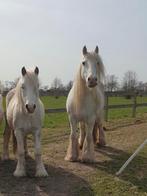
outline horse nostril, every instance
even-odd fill
[[[28,104],[26,104],[26,108],[28,109]]]
[[[34,103],[34,108],[35,110],[36,106]]]
[[[97,78],[95,78],[96,83],[97,82]]]
[[[90,77],[88,77],[88,81],[92,80],[90,78]]]

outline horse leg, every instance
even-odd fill
[[[94,122],[90,122],[92,123],[88,123],[86,130],[86,134],[83,147],[82,152],[82,156],[81,161],[84,162],[94,162],[94,147],[93,136],[93,132]]]
[[[35,150],[35,154],[36,168],[36,172],[35,176],[38,177],[43,177],[48,176],[48,174],[45,168],[41,158],[41,144],[40,139],[41,141],[40,136],[40,130],[36,130],[36,132],[34,134]]]
[[[3,152],[2,159],[4,160],[8,160],[9,158],[9,143],[11,134],[11,130],[7,123],[6,121],[6,123],[3,135]]]
[[[13,146],[13,152],[17,159],[17,141],[15,135],[14,130],[12,130],[12,134]]]
[[[95,122],[93,130],[93,140],[94,144],[97,144],[98,136],[98,124],[99,123]]]
[[[21,130],[20,129],[16,129],[18,130],[14,130],[16,131],[14,132],[16,137],[17,143],[17,153],[18,159],[16,169],[14,173],[14,176],[18,177],[25,176],[26,176],[25,162],[25,158],[24,154],[25,156],[24,149],[24,136]]]
[[[27,136],[25,136],[24,139],[24,144],[25,156],[26,157],[30,154],[28,153],[27,140]]]
[[[67,151],[67,153],[65,159],[67,161],[77,161],[78,159],[79,153],[79,149],[78,140],[76,132],[77,128],[77,122],[71,117],[69,117],[70,126],[71,128],[71,132],[69,140],[69,145]]]
[[[85,124],[81,122],[79,123],[80,131],[79,142],[79,146],[81,150],[83,147],[83,145],[85,137]]]
[[[104,130],[102,124],[103,123],[98,123],[99,133],[99,141],[98,145],[103,146],[105,146],[106,145],[105,136]]]

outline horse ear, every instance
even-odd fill
[[[96,47],[95,49],[95,53],[99,54],[97,53],[99,53],[99,49],[97,45]]]
[[[26,74],[26,70],[25,67],[22,67],[22,68],[21,72],[23,76]]]
[[[83,55],[86,55],[87,53],[87,49],[85,45],[83,48]]]
[[[39,68],[37,66],[34,71],[37,76],[39,73]]]

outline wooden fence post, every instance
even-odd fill
[[[133,119],[134,118],[136,117],[136,113],[137,101],[137,96],[135,91],[134,95],[133,99],[134,97],[133,102],[132,115]]]

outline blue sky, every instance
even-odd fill
[[[86,45],[89,50],[93,50],[98,44],[100,53],[104,62],[107,74],[114,74],[121,80],[125,71],[132,70],[136,72],[140,81],[147,81],[147,0],[75,0],[71,1],[67,0],[16,0],[0,0],[0,22],[1,26],[0,35],[0,68],[1,66],[0,77],[0,81],[13,80],[19,76],[21,67],[25,65],[27,67],[38,66],[40,70],[40,79],[43,85],[50,85],[52,81],[55,77],[59,77],[66,84],[69,80],[73,80],[76,67],[79,63],[81,59],[81,53],[83,45]]]

